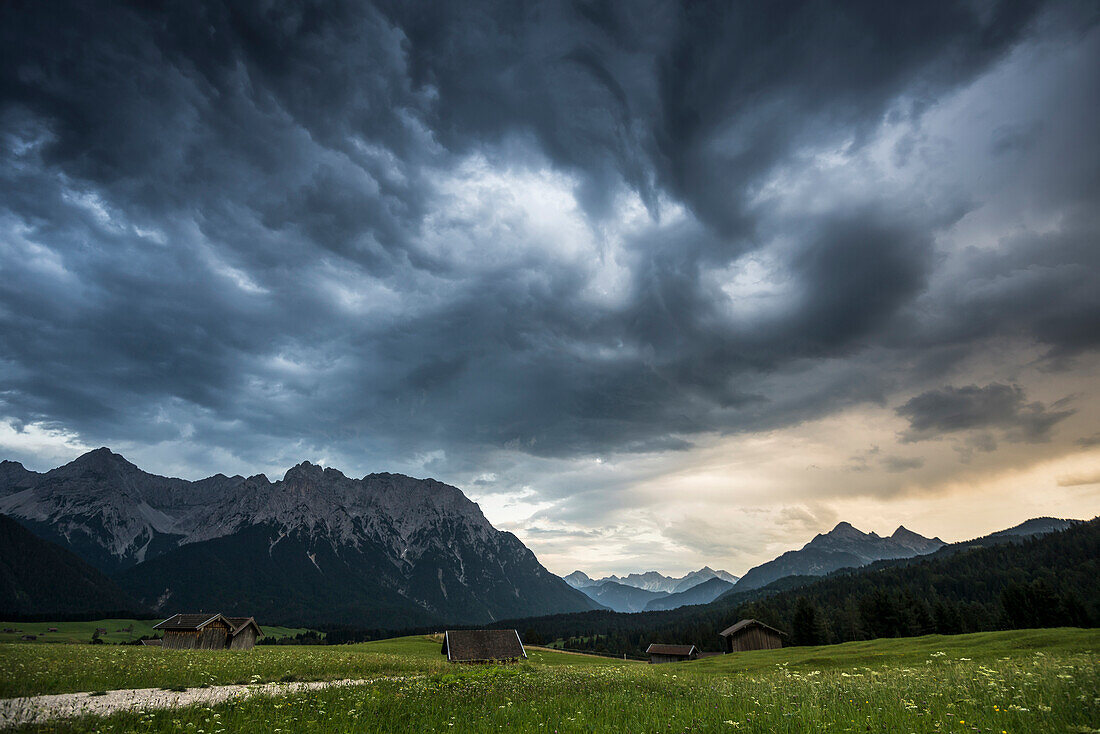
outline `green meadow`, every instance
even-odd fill
[[[89,643],[96,629],[105,629],[107,633],[101,633],[100,637],[106,643],[117,644],[137,640],[144,636],[151,636],[157,633],[152,628],[160,619],[102,619],[93,621],[75,622],[0,622],[0,643],[11,642],[31,642],[22,639],[26,635],[36,635],[35,643]],[[278,638],[296,635],[308,631],[304,628],[293,628],[270,626],[262,627],[266,636]],[[56,628],[57,632],[51,632],[50,628]],[[9,628],[13,632],[3,632]]]
[[[814,648],[787,648],[655,666],[532,648],[528,662],[506,665],[459,666],[445,663],[435,639],[417,637],[332,647],[259,647],[249,652],[184,652],[135,647],[0,645],[3,696],[123,687],[196,686],[230,682],[364,678],[367,684],[277,697],[260,697],[224,704],[81,719],[21,730],[40,732],[142,731],[217,734],[224,732],[496,732],[507,731],[556,732],[1007,732],[1094,732],[1100,729],[1100,630],[1055,629],[881,640]]]

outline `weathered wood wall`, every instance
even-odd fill
[[[217,620],[198,631],[190,630],[169,630],[165,632],[162,647],[172,649],[225,649],[227,645],[227,638],[229,631],[229,626]]]
[[[194,649],[197,636],[197,631],[165,631],[161,647],[172,649]]]
[[[195,645],[196,649],[226,649],[228,640],[227,638],[230,630],[228,625],[220,620],[217,620],[209,624],[200,631]]]
[[[243,629],[231,638],[229,645],[230,649],[239,650],[245,650],[252,649],[256,641],[256,633],[254,628],[249,624]]]
[[[737,633],[727,638],[727,652],[734,652],[767,649],[777,649],[782,647],[782,642],[780,636],[774,632],[760,627],[753,626],[741,630]]]
[[[651,653],[649,656],[649,662],[652,664],[674,662],[678,662],[689,659],[687,656],[666,655]]]

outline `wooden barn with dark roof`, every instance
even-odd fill
[[[198,614],[177,614],[153,626],[153,629],[163,631],[162,647],[172,649],[225,649],[244,650],[251,649],[259,637],[264,633],[252,617],[226,617],[220,614],[200,613]]]
[[[484,662],[514,660],[528,657],[518,633],[514,628],[506,630],[447,630],[444,635],[441,653],[446,655],[449,662]]]
[[[649,662],[652,664],[672,662],[677,662],[697,659],[700,655],[699,650],[693,645],[677,645],[654,643],[647,648],[646,653],[649,657]]]
[[[769,649],[778,649],[782,647],[782,638],[786,633],[754,619],[743,619],[719,633],[724,639],[726,653],[754,650]]]

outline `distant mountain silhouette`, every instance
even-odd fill
[[[664,597],[655,599],[648,603],[645,610],[650,611],[675,609],[682,606],[703,604],[707,604],[735,587],[735,585],[719,577],[714,577],[702,583],[690,587],[684,591],[674,593]]]
[[[613,581],[604,581],[598,584],[584,587],[580,590],[601,605],[615,611],[622,612],[638,612],[644,610],[649,602],[655,599],[669,596],[668,592],[658,591],[649,591]]]
[[[729,583],[736,583],[737,577],[723,570],[713,570],[708,565],[698,570],[690,572],[681,577],[667,576],[656,571],[650,571],[643,573],[633,573],[623,577],[613,575],[594,580],[579,569],[562,578],[574,588],[582,589],[588,586],[597,586],[609,581],[636,588],[654,592],[679,593],[713,578],[719,578]]]
[[[909,557],[931,553],[946,545],[938,538],[927,538],[900,526],[891,536],[883,538],[874,533],[863,533],[847,522],[841,522],[830,532],[818,535],[800,549],[787,552],[775,559],[750,569],[736,584],[736,591],[742,591],[762,587],[785,576],[820,576],[841,568],[862,566],[878,560]]]

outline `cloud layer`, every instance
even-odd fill
[[[902,444],[965,431],[979,449],[1008,441],[1088,440],[1098,429],[1059,438],[1061,422],[1089,398],[1081,393],[1034,397],[1020,370],[1079,375],[1100,340],[1100,140],[1098,17],[1093,3],[906,4],[789,2],[749,8],[720,3],[577,3],[304,3],[292,5],[214,2],[161,6],[12,3],[0,10],[0,406],[16,457],[45,464],[41,440],[127,447],[177,473],[275,470],[308,456],[355,471],[391,469],[434,475],[486,494],[506,493],[564,517],[570,504],[597,524],[642,504],[636,474],[607,481],[585,467],[616,456],[668,465],[720,437],[779,431],[855,409],[898,411]],[[878,477],[931,472],[934,462],[886,450],[867,464]],[[982,372],[996,351],[1000,370]]]

